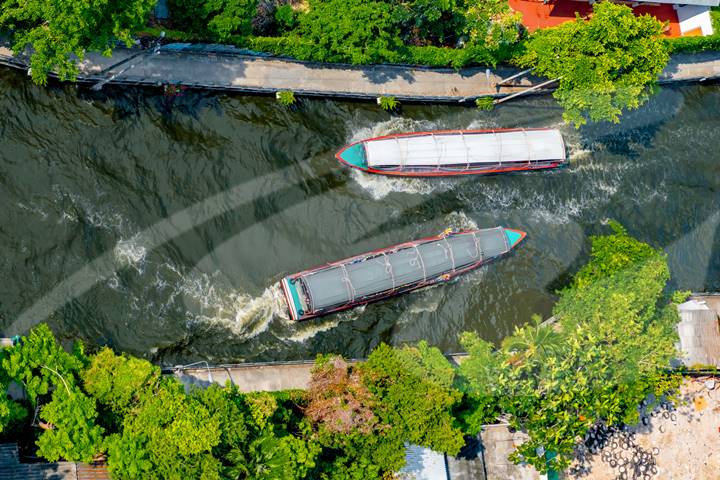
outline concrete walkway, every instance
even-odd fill
[[[91,52],[80,64],[80,81],[93,83],[102,82],[121,84],[156,85],[172,84],[198,88],[257,93],[272,93],[282,90],[291,90],[300,95],[368,99],[390,94],[400,100],[455,102],[469,101],[482,95],[505,96],[539,83],[542,79],[535,77],[525,77],[506,86],[496,87],[497,82],[518,72],[515,68],[501,67],[496,69],[472,68],[457,71],[450,69],[434,69],[389,65],[357,66],[341,65],[333,66],[269,57],[241,55],[235,48],[209,45],[169,44],[157,51],[118,48],[110,59]],[[720,52],[706,52],[701,54],[675,56],[661,76],[661,82],[698,81],[709,79],[720,79]],[[20,68],[28,69],[25,60],[15,57],[7,47],[0,45],[0,63]]]

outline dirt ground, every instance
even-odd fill
[[[720,378],[687,379],[681,389],[681,400],[676,406],[664,405],[643,416],[638,426],[618,430],[609,430],[596,432],[589,448],[571,468],[564,478],[582,480],[720,480]]]

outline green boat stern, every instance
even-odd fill
[[[367,164],[364,147],[362,142],[347,146],[336,155],[337,158],[351,166],[362,169],[367,169],[368,165]]]

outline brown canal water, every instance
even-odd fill
[[[44,320],[64,338],[79,337],[93,344],[107,344],[166,364],[299,359],[330,351],[361,358],[381,341],[397,344],[425,339],[447,352],[459,351],[458,334],[471,329],[496,342],[535,314],[549,315],[558,289],[587,258],[590,235],[608,230],[603,224],[609,217],[621,221],[633,235],[668,252],[674,288],[720,291],[720,86],[666,87],[643,108],[625,116],[620,125],[600,124],[578,130],[562,125],[560,108],[547,96],[517,101],[487,113],[454,106],[404,106],[401,115],[392,117],[370,104],[306,99],[292,112],[268,98],[185,91],[178,97],[165,97],[160,90],[107,88],[101,94],[72,86],[35,87],[20,73],[0,69],[0,326],[5,335],[17,334]],[[509,257],[446,285],[298,325],[288,321],[276,284],[283,275],[365,251],[440,232],[447,227],[503,225],[528,231],[527,241]],[[557,171],[456,179],[403,180],[370,176],[342,168],[332,154],[348,142],[367,136],[414,130],[494,127],[560,127],[570,148],[571,166]]]

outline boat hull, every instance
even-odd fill
[[[447,130],[401,133],[369,138],[354,142],[342,148],[335,156],[338,161],[347,166],[367,173],[382,175],[402,177],[443,177],[473,175],[490,175],[517,172],[554,169],[566,165],[565,146],[563,141],[562,146],[563,154],[561,159],[553,159],[544,161],[528,162],[509,162],[505,165],[499,164],[483,165],[478,163],[470,165],[465,169],[419,168],[411,165],[399,168],[376,168],[368,165],[366,161],[359,155],[359,149],[367,143],[382,140],[445,135],[470,135],[503,133],[548,131],[553,129],[485,129],[481,130]]]
[[[449,282],[461,275],[467,273],[508,254],[525,239],[526,233],[518,230],[505,228],[504,230],[510,239],[511,243],[508,250],[502,254],[480,260],[457,270],[397,288],[390,291],[383,291],[371,296],[353,301],[317,312],[306,312],[299,307],[300,299],[297,291],[299,279],[313,273],[342,265],[347,265],[370,257],[413,247],[419,244],[441,240],[445,237],[445,234],[423,238],[412,242],[407,242],[371,251],[366,253],[316,267],[286,277],[281,280],[281,287],[292,320],[302,321],[343,311],[380,301],[431,286]],[[455,232],[459,234],[468,233],[468,231]]]

